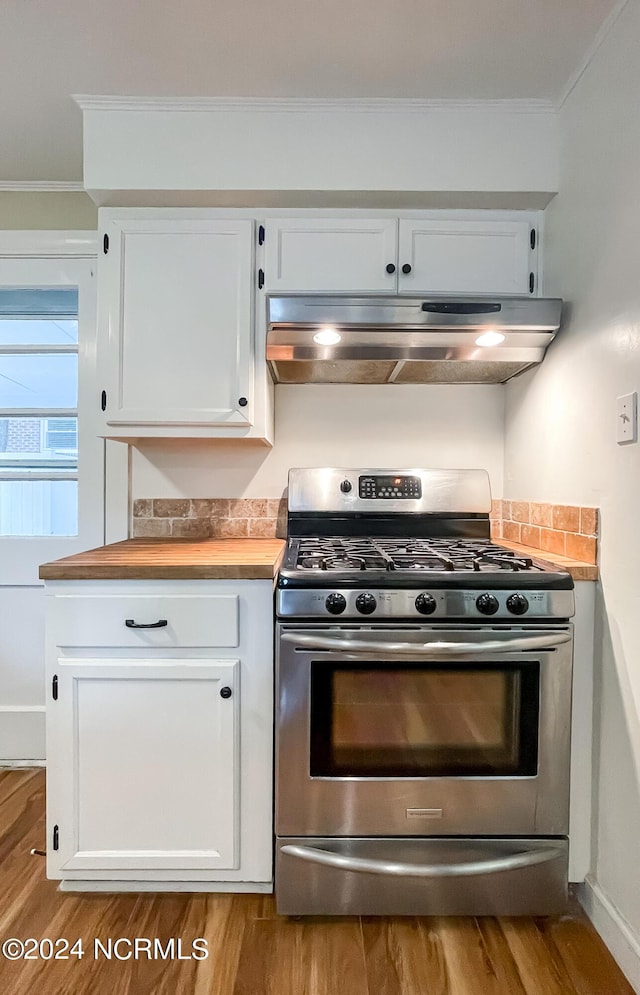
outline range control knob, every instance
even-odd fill
[[[356,599],[355,604],[357,611],[365,615],[371,614],[375,611],[377,604],[375,597],[369,593],[365,592],[358,595]]]
[[[498,610],[499,604],[496,598],[492,595],[488,593],[482,593],[476,600],[476,606],[479,612],[484,615],[494,615]]]
[[[346,608],[346,599],[341,593],[330,593],[326,599],[325,606],[328,612],[333,615],[340,615]]]
[[[349,493],[352,489],[352,484],[348,479],[344,479],[340,484],[340,489],[342,493]]]
[[[506,601],[506,606],[509,611],[510,612],[516,615],[522,615],[526,613],[529,607],[529,603],[526,597],[519,593],[514,593],[509,596]]]
[[[435,598],[431,594],[422,592],[415,598],[415,606],[418,612],[423,615],[430,615],[435,611],[437,606]]]

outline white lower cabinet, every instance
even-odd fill
[[[61,761],[57,838],[61,870],[230,869],[238,866],[237,834],[239,826],[237,779],[239,661],[140,660],[115,662],[105,659],[58,660],[58,720],[51,746]]]
[[[166,581],[78,582],[48,583],[47,834],[47,876],[67,881],[176,882],[226,883],[225,890],[269,890],[272,874],[272,591],[270,582]],[[209,602],[212,614],[224,607],[219,619],[220,643],[215,645],[216,632],[202,607]],[[192,634],[186,640],[183,625],[192,599],[199,609],[192,617]],[[82,633],[82,645],[69,642]],[[92,630],[101,644],[91,645]]]

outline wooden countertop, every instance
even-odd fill
[[[242,538],[232,539],[138,538],[108,545],[40,565],[39,576],[43,580],[110,579],[274,579],[284,548],[284,542],[279,539]],[[560,567],[568,571],[575,580],[596,581],[599,575],[597,566],[499,538],[497,543],[552,567]]]
[[[285,544],[281,539],[244,538],[228,539],[136,538],[104,546],[40,565],[39,578],[46,580],[165,579],[274,579]]]
[[[560,567],[568,571],[575,580],[597,581],[599,577],[599,571],[597,565],[589,564],[569,558],[563,555],[537,549],[504,539],[499,538],[494,541],[498,544],[527,556],[551,567]]]

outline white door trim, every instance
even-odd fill
[[[36,286],[40,278],[45,286],[68,281],[82,284],[80,306],[82,319],[90,331],[80,348],[84,350],[90,375],[79,386],[84,396],[85,432],[96,435],[99,410],[95,368],[96,330],[96,260],[98,248],[97,233],[89,231],[4,231],[0,233],[0,264],[5,272],[23,270],[28,280]],[[34,699],[29,692],[16,690],[18,704],[0,704],[0,761],[11,765],[41,762],[45,755],[45,706],[39,694]],[[99,514],[98,527],[88,539],[80,543],[84,548],[106,541],[115,541],[126,538],[128,533],[128,506],[129,446],[107,442],[96,455],[95,471],[101,478],[104,470],[104,489],[101,496],[105,515]],[[37,562],[67,554],[75,550],[65,548],[64,540],[58,549],[51,541],[47,550],[37,555],[34,567],[33,556],[18,557],[16,567],[6,578],[7,587],[41,587],[37,575]],[[3,538],[6,553],[12,544],[11,537]],[[44,671],[44,646],[41,665]]]

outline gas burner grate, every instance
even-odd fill
[[[515,572],[533,569],[533,563],[532,558],[516,556],[512,551],[504,551],[506,552],[498,554],[494,552],[481,554],[473,560],[472,565],[473,569],[477,571],[482,570],[483,566],[497,566],[502,570],[507,570]],[[512,555],[504,555],[508,552]]]
[[[538,570],[530,558],[519,556],[516,552],[484,540],[436,538],[409,538],[405,539],[324,537],[320,538],[306,537],[290,540],[295,569],[302,571],[409,571],[413,573],[436,571],[454,572],[459,571],[489,572],[504,571],[516,572]]]

